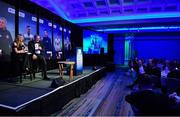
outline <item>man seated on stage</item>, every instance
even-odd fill
[[[35,39],[29,42],[28,45],[29,52],[32,53],[32,58],[33,60],[37,60],[42,70],[43,79],[46,80],[50,79],[47,77],[47,63],[45,57],[45,49],[43,44],[40,39],[40,36],[39,35],[35,35]]]

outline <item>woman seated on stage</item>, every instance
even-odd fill
[[[24,43],[24,38],[20,33],[16,38],[13,44],[13,51],[14,49],[13,53],[14,52],[17,54],[26,53],[27,52],[27,48]]]
[[[14,42],[13,41],[12,50],[12,60],[16,67],[17,65],[17,67],[20,66],[20,67],[16,69],[21,70],[17,72],[21,72],[21,73],[27,70],[29,70],[30,66],[29,59],[29,57],[27,53],[28,52],[28,48],[25,46],[24,42],[24,38],[20,33],[16,38]]]

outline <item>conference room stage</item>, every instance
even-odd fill
[[[49,70],[48,72],[48,76],[51,80],[43,80],[41,74],[42,73],[36,73],[36,79],[32,80],[31,81],[28,75],[26,78],[27,79],[23,79],[23,83],[14,83],[0,82],[1,87],[0,88],[0,111],[1,115],[50,115],[58,111],[59,110],[72,99],[79,96],[89,90],[93,84],[94,84],[101,78],[105,75],[106,69],[105,67],[96,67],[96,69],[93,69],[93,67],[84,67],[83,69],[83,73],[79,75],[73,76],[73,78],[70,82],[69,78],[69,74],[63,75],[63,77],[60,77],[59,73],[59,69]]]

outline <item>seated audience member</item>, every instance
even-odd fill
[[[41,40],[40,41],[40,37],[39,35],[35,35],[35,39],[29,42],[28,44],[29,52],[32,53],[32,58],[33,60],[37,60],[42,70],[43,79],[46,80],[50,79],[47,77],[47,63],[45,57],[45,51],[44,46]]]
[[[161,85],[161,71],[159,67],[157,67],[157,61],[154,59],[150,59],[149,62],[147,69],[147,74],[151,76],[151,77],[154,81],[155,86],[160,87]]]
[[[174,92],[173,93],[169,95],[170,100],[171,99],[174,99],[175,103],[180,103],[180,97],[176,94],[178,93]]]
[[[134,106],[141,111],[140,112],[144,115],[163,115],[180,115],[180,97],[175,93],[171,94],[168,96],[165,95],[161,93],[153,91],[152,89],[147,89],[149,90],[145,90],[131,93],[131,94],[126,96],[125,99],[128,102],[133,106]]]
[[[26,54],[27,52],[27,48],[24,43],[24,37],[22,35],[18,35],[12,45],[12,60],[15,66],[19,67],[21,69],[19,69],[21,73],[24,71],[29,69],[30,67],[29,58],[28,60],[28,55]],[[16,71],[18,69],[17,67]]]
[[[134,71],[133,66],[133,60],[131,58],[128,62],[129,69],[131,72]]]
[[[141,60],[138,60],[138,66],[137,79],[133,82],[134,83],[130,85],[127,87],[132,88],[137,84],[141,82],[142,79],[143,81],[143,77],[144,79],[147,75],[146,74],[146,68],[147,67],[143,66],[143,64]]]
[[[161,72],[163,69],[164,64],[163,59],[160,59],[157,64],[157,67],[160,68]]]
[[[180,79],[180,69],[175,70],[177,69],[170,71],[167,77]]]
[[[170,74],[170,71],[168,67],[169,66],[165,64],[162,69],[161,74],[161,90],[165,93],[167,93],[167,85],[166,87],[167,83],[166,85],[167,80],[166,82],[169,72]]]
[[[143,64],[143,66],[147,66],[147,65],[144,59],[141,59],[141,60]]]
[[[172,61],[171,60],[169,67],[172,71],[175,70],[179,69],[178,68],[178,65],[176,60]]]
[[[133,81],[136,79],[136,72],[134,68],[134,64],[133,59],[130,59],[128,63],[129,67],[128,73],[131,77]]]
[[[146,67],[147,71],[148,74],[149,72],[152,68],[153,66],[153,62],[152,64],[153,60],[154,59],[148,59],[148,62]]]
[[[159,79],[161,76],[161,72],[160,68],[157,67],[157,61],[152,59],[149,59],[149,62],[147,66],[147,74],[152,75],[154,75],[158,77]]]
[[[162,68],[161,75],[161,77],[166,78],[167,78],[167,74],[168,75],[170,71],[167,65],[166,67],[165,64]]]
[[[137,73],[138,71],[138,67],[139,69],[138,64],[138,58],[136,57],[133,61],[133,68]]]
[[[180,69],[180,61],[177,61],[177,68]]]

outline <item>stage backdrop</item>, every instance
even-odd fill
[[[25,44],[28,45],[29,39],[30,38],[34,38],[35,33],[36,35],[37,25],[37,19],[36,15],[30,13],[22,10],[20,10],[19,15],[19,34],[23,34],[24,36]],[[30,29],[30,33],[29,31],[30,34],[27,34],[27,27],[28,25]]]
[[[11,45],[15,37],[15,7],[8,4],[4,3],[0,1],[0,61],[10,61],[10,55],[11,49]]]
[[[47,59],[52,57],[52,22],[51,21],[44,18],[40,18],[39,21],[39,33],[43,42],[44,46],[45,46],[46,56]]]
[[[72,50],[71,37],[71,30],[70,29],[65,27],[64,30],[64,55],[66,59],[71,59],[72,55],[72,52],[71,54]]]
[[[53,36],[54,34],[53,38],[54,36],[53,41],[53,58],[56,59],[62,59],[62,26],[56,23],[56,25],[55,23],[53,27],[54,29],[54,30]]]

